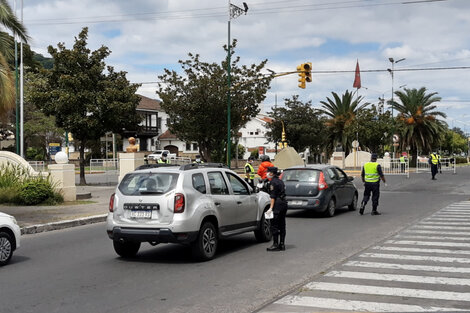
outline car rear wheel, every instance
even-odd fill
[[[270,220],[266,220],[264,213],[263,213],[261,218],[260,225],[259,229],[258,229],[254,231],[255,237],[258,242],[267,242],[271,240],[272,239],[272,235],[270,225]]]
[[[333,217],[335,214],[336,206],[335,199],[333,198],[331,198],[328,204],[327,208],[324,213],[326,217]]]
[[[352,211],[356,210],[357,206],[358,199],[358,195],[356,194],[354,194],[351,204],[348,207],[348,209]]]
[[[192,250],[194,257],[201,261],[205,261],[213,259],[215,255],[218,243],[218,239],[215,226],[210,222],[205,222],[202,226],[197,237],[196,241],[192,243]]]
[[[135,242],[125,241],[123,242],[115,240],[114,242],[113,240],[113,245],[116,253],[122,257],[127,258],[135,257],[137,253],[140,248],[141,244],[140,242]]]
[[[13,243],[11,238],[10,235],[4,232],[0,232],[0,266],[2,266],[8,264],[12,257],[13,253]]]

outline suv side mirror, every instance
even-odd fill
[[[354,177],[350,176],[348,176],[347,179],[348,182],[352,182],[354,179]]]

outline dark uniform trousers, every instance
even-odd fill
[[[274,177],[270,182],[269,191],[270,189],[270,196],[275,199],[273,210],[273,218],[271,222],[271,230],[275,244],[276,244],[280,235],[280,243],[284,244],[286,235],[286,222],[287,202],[285,199],[285,189],[284,184],[278,177]]]
[[[438,171],[438,164],[431,164],[431,169],[432,179],[434,179]]]
[[[373,211],[376,211],[379,204],[380,188],[380,182],[365,182],[364,186],[365,186],[363,198],[363,203],[368,203],[371,194],[372,192],[372,205]]]

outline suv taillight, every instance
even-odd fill
[[[326,184],[325,178],[323,172],[320,172],[319,180],[318,184],[318,188],[319,192],[321,190],[327,189],[328,187],[327,182]]]
[[[184,200],[184,195],[180,193],[178,193],[175,195],[174,204],[174,213],[180,213],[184,212],[185,201]]]
[[[109,205],[109,211],[112,212],[113,212],[114,208],[114,205],[115,193],[113,193],[110,198]]]

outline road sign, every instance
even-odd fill
[[[61,151],[61,144],[59,143],[49,143],[49,153],[51,156],[56,154],[56,153]]]

